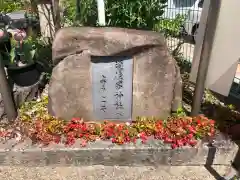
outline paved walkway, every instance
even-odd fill
[[[88,167],[36,167],[32,168],[22,167],[0,167],[0,179],[3,180],[66,180],[127,180],[214,180],[217,179],[208,172],[204,167],[194,166],[180,166],[176,167],[162,166],[158,168],[150,167],[117,167],[92,166]],[[222,176],[229,168],[225,166],[215,166],[214,169]]]

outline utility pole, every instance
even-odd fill
[[[17,110],[16,110],[12,95],[12,92],[9,86],[9,84],[6,75],[5,71],[4,66],[3,60],[1,54],[0,57],[0,91],[2,99],[4,104],[4,108],[7,115],[8,120],[11,121],[15,120],[17,117]]]
[[[105,5],[104,0],[97,0],[98,14],[98,22],[100,26],[105,26],[106,25],[105,14]]]
[[[205,88],[205,84],[207,76],[209,63],[210,59],[210,54],[212,50],[212,46],[215,34],[217,21],[219,12],[217,11],[220,9],[221,1],[223,0],[207,0],[210,1],[208,12],[207,22],[206,23],[206,27],[203,38],[203,43],[200,57],[200,61],[199,63],[197,76],[195,90],[194,94],[192,107],[191,116],[195,116],[198,115],[201,109],[202,98],[203,98]]]

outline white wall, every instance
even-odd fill
[[[219,12],[219,16],[217,20],[215,35],[213,38],[213,43],[212,48],[209,55],[210,61],[208,68],[208,71],[206,83],[206,87],[214,91],[223,95],[228,96],[232,82],[236,72],[238,62],[240,55],[240,19],[239,21],[240,13],[240,0],[219,0],[219,4],[221,1]],[[207,13],[209,5],[209,0],[205,0],[204,7],[202,14],[200,27],[195,48],[194,56],[190,78],[190,81],[195,82],[197,75],[197,70],[199,62],[202,47],[201,46],[203,41],[202,41],[206,25]],[[209,12],[215,14],[217,9],[214,9]]]

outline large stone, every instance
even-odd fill
[[[53,45],[53,61],[55,64],[49,86],[49,111],[51,114],[64,119],[69,119],[73,117],[81,117],[87,120],[94,120],[93,108],[92,91],[91,56],[117,56],[121,55],[133,57],[133,83],[132,106],[132,120],[139,116],[154,116],[165,117],[169,115],[171,111],[176,111],[181,104],[181,79],[179,69],[176,62],[169,53],[163,36],[156,32],[117,28],[106,28],[72,27],[62,29],[57,32]]]

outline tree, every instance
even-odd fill
[[[60,0],[52,0],[53,12],[53,18],[55,27],[55,31],[58,31],[61,27],[60,11],[59,1]]]

